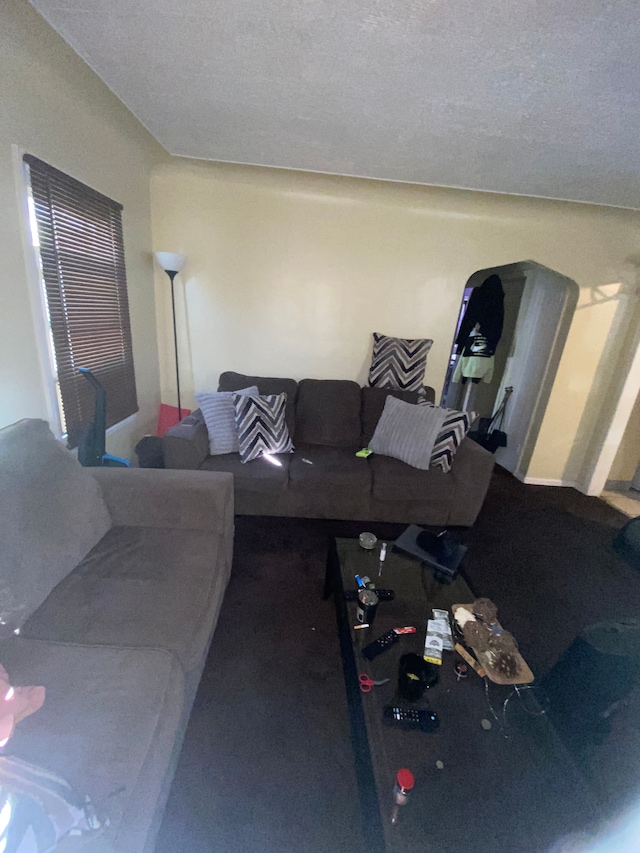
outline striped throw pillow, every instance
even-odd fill
[[[250,386],[236,392],[214,392],[210,393],[200,392],[194,395],[200,408],[207,427],[210,455],[219,455],[239,452],[238,437],[233,400],[234,394],[258,394],[258,386]]]
[[[427,355],[433,343],[432,339],[404,339],[373,333],[373,350],[369,376],[369,385],[373,387],[389,388],[398,390],[413,391],[418,391],[422,388],[426,367]]]
[[[294,450],[285,419],[285,413],[287,396],[285,392],[277,395],[234,395],[235,416],[238,433],[239,450],[242,464],[258,458],[264,454],[290,453]]]

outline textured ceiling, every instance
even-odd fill
[[[34,6],[87,62],[170,153],[182,156],[573,200],[640,208],[640,6],[633,0],[377,0],[32,0]]]

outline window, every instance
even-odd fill
[[[37,231],[41,276],[48,316],[62,426],[70,447],[77,446],[80,430],[92,419],[95,399],[92,387],[78,371],[79,367],[89,368],[104,387],[107,395],[107,428],[138,411],[137,403],[127,291],[122,228],[122,206],[31,155],[25,155],[24,160],[28,167],[31,191],[30,208]]]

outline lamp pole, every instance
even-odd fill
[[[175,277],[184,267],[187,260],[186,256],[178,253],[160,252],[156,252],[155,256],[158,262],[167,274],[171,283],[171,293],[174,345],[175,357],[176,377],[177,399],[178,406],[177,423],[181,418],[181,403],[179,369],[179,363],[176,316],[174,284]]]
[[[178,343],[177,338],[176,312],[175,307],[174,280],[178,271],[174,270],[166,270],[171,282],[171,290],[172,310],[174,343],[175,357],[176,377],[177,397],[178,409],[177,422],[181,421],[181,400],[180,391],[179,368]]]

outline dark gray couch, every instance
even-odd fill
[[[206,426],[199,410],[168,431],[163,440],[165,467],[229,472],[234,475],[235,505],[237,514],[400,522],[442,526],[471,526],[475,520],[484,500],[494,465],[493,456],[467,437],[459,447],[450,472],[444,473],[439,467],[422,471],[390,457],[373,455],[367,459],[357,458],[355,453],[370,441],[389,393],[415,404],[418,394],[358,386],[354,381],[303,379],[298,384],[295,380],[250,376],[227,371],[220,376],[219,391],[232,391],[256,384],[261,394],[287,393],[287,421],[296,452],[278,455],[279,467],[262,458],[243,465],[238,454],[211,456]],[[428,398],[433,401],[434,389],[426,388]]]

